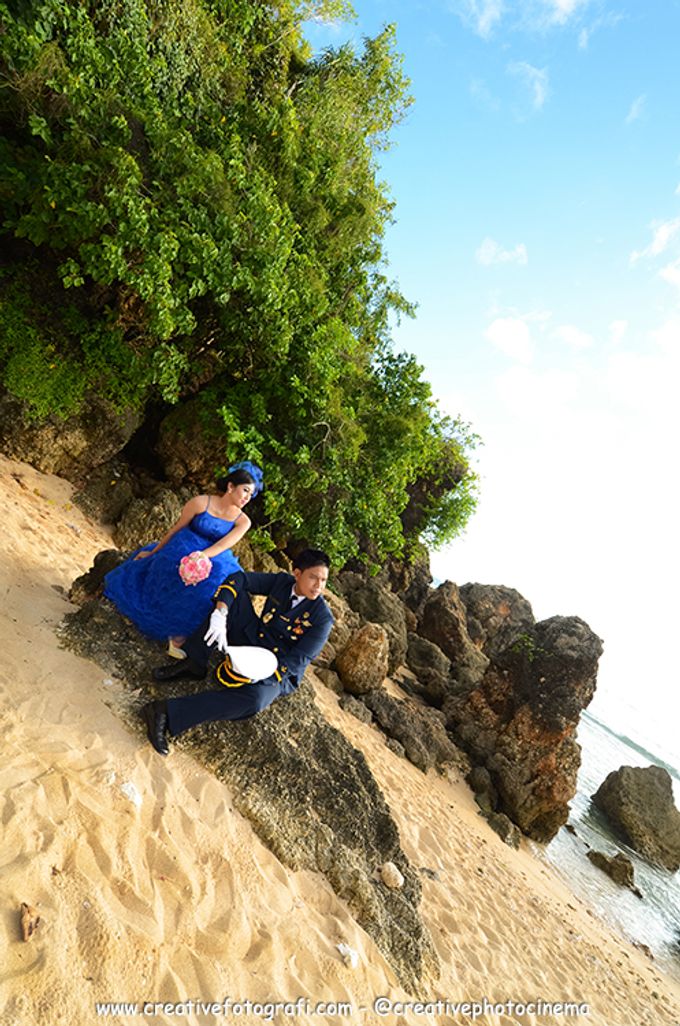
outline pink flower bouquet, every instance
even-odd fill
[[[209,557],[205,556],[202,552],[196,551],[182,558],[179,565],[179,574],[185,585],[196,585],[209,577],[212,567],[212,563]]]

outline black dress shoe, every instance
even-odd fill
[[[164,756],[170,754],[166,736],[168,725],[167,707],[165,701],[150,701],[141,710],[141,715],[146,724],[148,739],[158,753]]]
[[[206,671],[188,658],[183,660],[176,660],[171,664],[152,669],[152,677],[157,681],[163,682],[186,679],[204,679]]]

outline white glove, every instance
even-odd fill
[[[209,645],[217,644],[218,648],[221,652],[225,653],[227,648],[227,633],[226,629],[227,613],[227,608],[215,608],[211,615],[208,629],[204,637],[205,642]]]

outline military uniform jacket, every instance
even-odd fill
[[[239,618],[238,627],[250,644],[268,648],[278,657],[278,669],[270,681],[280,683],[282,694],[290,693],[297,688],[310,661],[318,655],[328,639],[334,620],[328,605],[321,596],[313,600],[304,598],[290,609],[291,592],[296,579],[288,573],[259,573],[242,571],[228,577],[215,593],[214,600],[224,602],[229,609],[228,628],[232,618],[231,609],[242,589],[252,595],[265,595],[266,600],[261,616],[257,617],[248,603],[243,606],[243,614],[238,607],[234,609],[234,616]]]

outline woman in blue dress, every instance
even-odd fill
[[[249,530],[252,521],[242,510],[262,488],[262,472],[255,464],[245,461],[229,468],[228,476],[217,482],[221,495],[198,495],[186,503],[178,520],[161,540],[143,547],[117,568],[106,575],[104,593],[145,635],[162,640],[169,639],[169,653],[182,659],[181,644],[203,621],[211,609],[214,592],[225,577],[241,568],[231,549]],[[211,559],[212,567],[209,577],[194,585],[186,585],[179,574],[179,563],[184,556],[199,552]]]

